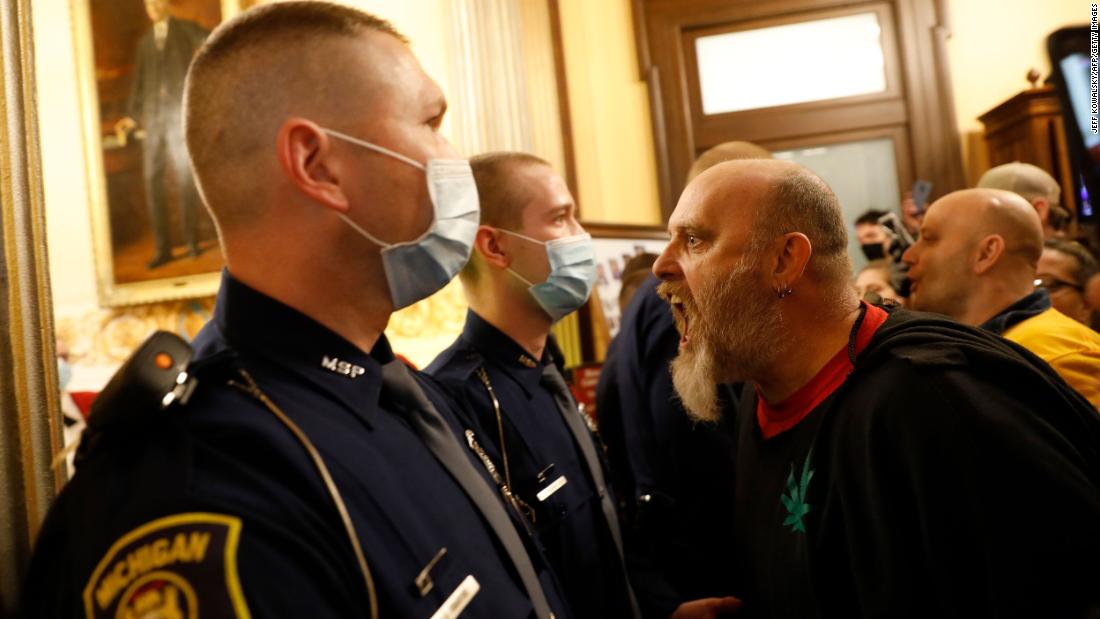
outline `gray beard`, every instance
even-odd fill
[[[670,364],[673,384],[682,405],[690,418],[696,421],[715,422],[721,418],[723,412],[717,399],[717,372],[713,357],[708,349],[705,348],[699,352],[681,353]]]
[[[698,421],[714,422],[720,419],[723,412],[718,399],[717,384],[751,380],[789,349],[789,341],[785,336],[777,299],[770,290],[762,290],[749,278],[757,265],[747,260],[728,275],[700,292],[700,298],[710,300],[702,306],[698,306],[692,335],[693,347],[680,353],[671,364],[673,384],[685,409],[690,417]]]

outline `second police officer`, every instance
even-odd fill
[[[577,221],[574,199],[558,174],[543,160],[523,153],[493,153],[472,158],[471,166],[478,185],[482,215],[471,260],[460,275],[470,308],[462,335],[426,369],[467,405],[468,443],[534,527],[563,586],[572,611],[578,617],[603,618],[640,616],[624,568],[619,524],[599,447],[562,378],[562,356],[551,334],[551,326],[586,302],[595,279],[595,260],[591,239]]]

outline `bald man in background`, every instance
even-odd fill
[[[777,618],[1026,616],[1079,617],[1100,610],[1100,564],[1090,560],[1100,552],[1100,416],[1043,363],[1005,340],[941,317],[861,303],[852,287],[845,227],[837,198],[821,179],[791,162],[754,160],[723,163],[703,173],[687,187],[669,221],[670,243],[653,267],[682,332],[672,378],[686,408],[704,421],[725,415],[715,396],[715,384],[748,380],[736,417],[734,538],[735,592],[744,602],[740,616]]]
[[[919,241],[902,256],[910,266],[911,290],[909,300],[911,309],[945,314],[967,325],[978,326],[1020,344],[1050,364],[1066,382],[1089,400],[1094,407],[1100,407],[1100,335],[1052,307],[1050,296],[1046,289],[1035,287],[1037,265],[1043,250],[1043,233],[1040,218],[1035,208],[1020,196],[1008,191],[992,189],[971,189],[952,193],[933,204],[925,216]]]
[[[703,152],[693,163],[688,172],[687,181],[689,183],[704,171],[720,163],[737,160],[752,159],[772,159],[772,154],[766,149],[754,143],[745,141],[729,141],[718,144]]]

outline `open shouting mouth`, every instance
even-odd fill
[[[678,295],[673,294],[668,297],[668,301],[672,309],[675,323],[678,330],[681,336],[679,346],[682,349],[686,347],[690,340],[689,330],[690,320],[688,312],[686,310],[684,300]]]

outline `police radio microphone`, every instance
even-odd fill
[[[91,451],[105,429],[162,409],[177,401],[186,401],[197,382],[188,377],[186,370],[193,353],[191,346],[179,336],[165,331],[157,331],[132,353],[95,399],[88,416],[88,425],[82,436],[75,463],[79,464]]]

